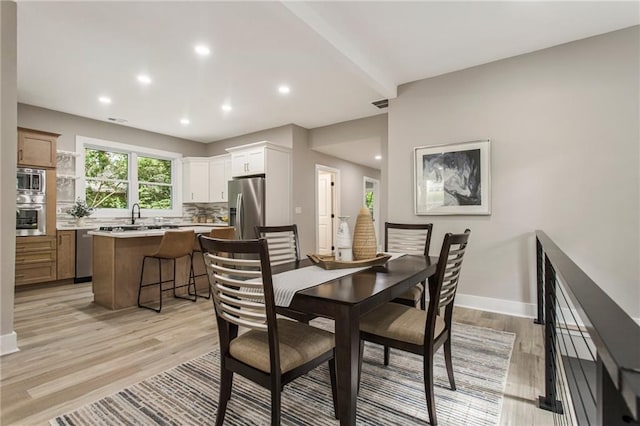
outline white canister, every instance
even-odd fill
[[[336,252],[335,259],[339,261],[349,261],[353,260],[352,249],[352,240],[350,231],[349,226],[347,220],[350,216],[339,216],[340,221],[337,232],[336,237]]]

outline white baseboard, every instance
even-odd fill
[[[12,353],[19,351],[17,344],[17,334],[14,332],[4,335],[0,335],[0,356],[6,355]]]
[[[491,298],[479,296],[463,294],[457,293],[455,304],[458,306],[479,310],[492,312],[514,316],[531,318],[535,318],[537,315],[537,308],[535,304],[512,301],[508,300]]]
[[[533,318],[537,317],[537,304],[512,301],[457,293],[455,301],[455,305],[467,308],[491,312],[520,317]],[[577,312],[571,312],[568,308],[563,308],[563,314],[568,324],[576,324],[571,318],[579,318]],[[640,318],[631,318],[640,326]],[[584,325],[579,319],[578,325]]]

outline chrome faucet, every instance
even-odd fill
[[[136,205],[138,208],[138,219],[140,219],[141,218],[140,207],[138,203],[134,203],[132,207],[131,218],[131,224],[134,225],[135,223],[135,217],[134,215]]]

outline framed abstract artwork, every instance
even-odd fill
[[[490,140],[479,140],[467,142],[443,145],[426,146],[414,148],[414,172],[415,180],[414,186],[415,215],[487,215],[491,214],[490,167]]]

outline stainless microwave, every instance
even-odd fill
[[[18,168],[17,173],[16,188],[18,193],[45,194],[45,183],[46,171],[41,169],[22,168]]]

